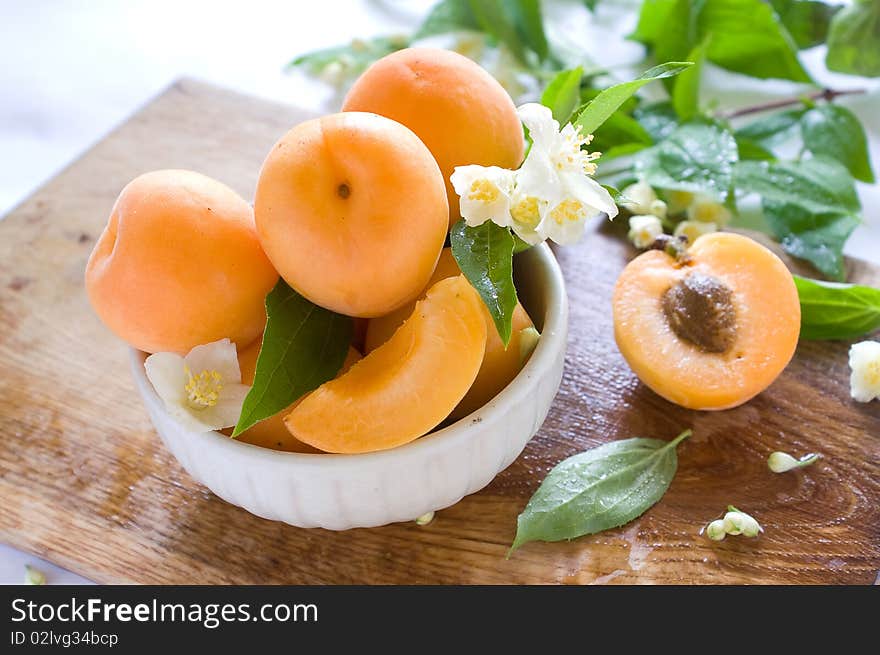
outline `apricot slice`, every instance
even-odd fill
[[[260,241],[273,264],[289,285],[318,305],[354,317],[372,317],[388,313],[415,297],[430,279],[446,237],[448,208],[442,175],[430,152],[413,132],[395,121],[373,114],[350,112],[309,120],[294,127],[274,146],[262,167],[256,191],[255,214]]]
[[[791,360],[797,344],[800,325],[800,306],[793,278],[780,259],[768,249],[745,236],[723,232],[700,236],[688,250],[689,258],[681,262],[657,249],[644,253],[628,264],[618,279],[613,296],[613,316],[616,342],[623,356],[640,379],[656,393],[674,403],[690,409],[719,410],[741,405],[768,387]]]
[[[522,162],[524,146],[523,129],[510,96],[492,75],[468,58],[452,51],[420,47],[400,50],[373,63],[353,85],[343,104],[343,111],[364,111],[377,113],[400,122],[415,132],[427,146],[437,160],[443,175],[449,200],[449,226],[459,219],[458,197],[451,185],[450,176],[456,166],[475,164],[514,169]]]
[[[279,277],[260,246],[250,205],[229,187],[201,174],[184,170],[160,170],[138,176],[123,189],[113,207],[109,222],[92,251],[85,272],[85,286],[91,303],[98,316],[115,334],[142,351],[186,353],[195,346],[227,338],[242,346],[254,341],[262,332],[266,319],[264,299]]]
[[[299,399],[288,407],[271,417],[257,423],[239,435],[236,439],[251,444],[276,450],[291,452],[312,453],[321,451],[296,439],[287,429],[284,423],[284,417],[303,400]],[[242,383],[249,385],[253,384],[257,360],[262,343],[262,339],[258,339],[252,344],[239,352],[238,356],[242,379]],[[346,373],[352,365],[361,359],[361,353],[353,347],[349,347],[348,353],[341,369],[339,375]]]
[[[473,384],[465,396],[452,412],[450,418],[459,419],[480,408],[497,395],[518,373],[527,359],[522,355],[524,330],[533,327],[533,323],[523,306],[519,303],[513,312],[512,331],[509,346],[505,348],[487,308],[481,302],[481,308],[487,331],[486,345],[482,364]],[[368,353],[387,341],[412,312],[415,302],[385,316],[371,319],[367,327],[365,350]],[[445,278],[462,275],[458,265],[453,256],[450,248],[444,248],[428,287]]]
[[[285,419],[286,426],[296,438],[321,450],[337,453],[360,453],[387,449],[407,443],[427,433],[447,417],[472,385],[482,362],[486,339],[486,327],[477,293],[463,276],[440,280],[429,289],[425,299],[418,302],[412,314],[387,342],[370,353],[343,375],[324,384],[307,396]]]

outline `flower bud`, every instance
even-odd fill
[[[422,515],[415,519],[415,523],[420,526],[424,526],[429,524],[433,520],[436,512],[432,511]]]
[[[661,219],[665,219],[667,212],[667,207],[666,203],[662,200],[657,199],[651,203],[649,209],[649,213]]]
[[[675,190],[665,191],[668,213],[674,215],[686,211],[694,199],[694,195],[692,192]]]
[[[714,541],[719,541],[724,539],[727,534],[725,528],[724,521],[720,519],[717,519],[710,522],[706,527],[705,532],[708,538]]]
[[[626,199],[619,204],[634,215],[639,215],[652,214],[651,207],[654,202],[658,200],[657,196],[653,188],[645,182],[639,182],[629,186],[622,190],[621,195]]]
[[[43,572],[29,565],[25,565],[25,578],[24,583],[28,585],[46,585],[46,578]]]
[[[798,468],[802,468],[810,465],[819,459],[819,455],[815,454],[810,454],[804,457],[799,460],[787,453],[777,451],[772,453],[768,458],[767,462],[770,470],[775,473],[783,473]]]
[[[674,236],[680,237],[683,236],[687,239],[689,245],[693,243],[699,236],[717,231],[717,227],[715,223],[706,223],[686,220],[679,223],[674,230]]]
[[[660,219],[653,215],[647,214],[630,216],[629,223],[630,228],[628,237],[635,247],[643,249],[650,247],[654,242],[663,232],[662,225]]]
[[[726,533],[732,535],[737,535],[741,534],[747,537],[754,537],[764,530],[757,521],[753,517],[730,506],[728,511],[723,518],[723,525]]]
[[[708,196],[700,195],[696,195],[692,200],[687,209],[687,218],[691,221],[706,223],[713,223],[717,225],[724,226],[730,221],[732,216],[727,207]]]

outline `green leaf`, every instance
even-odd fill
[[[698,41],[695,20],[697,7],[689,0],[645,0],[642,5],[636,30],[630,37],[651,47],[655,61],[682,60]]]
[[[659,501],[669,487],[677,468],[676,446],[692,433],[689,429],[670,442],[654,439],[634,438],[608,443],[563,460],[551,470],[518,518],[516,535],[511,551],[528,542],[569,540],[587,534],[592,534],[620,526],[638,517]]]
[[[840,9],[841,5],[830,4],[817,0],[769,0],[780,20],[794,40],[799,49],[804,49],[816,46],[825,42],[832,16]]]
[[[713,35],[706,54],[709,60],[725,69],[759,78],[778,78],[811,83],[811,78],[798,60],[796,44],[781,23],[770,5],[760,0],[706,0],[702,5],[697,18],[697,28],[698,38]]]
[[[533,246],[522,239],[516,234],[512,234],[514,240],[514,244],[513,253],[514,255],[524,251],[528,250],[533,247]]]
[[[620,204],[620,203],[623,198],[623,196],[619,189],[613,186],[605,184],[600,185],[611,195],[612,199],[616,204]]]
[[[490,35],[500,44],[504,44],[519,61],[525,63],[526,59],[524,46],[516,26],[510,13],[505,10],[503,0],[469,0],[470,9],[478,24],[480,29]]]
[[[611,116],[621,105],[638,91],[642,86],[654,80],[670,77],[680,73],[692,65],[690,62],[668,62],[659,66],[653,67],[634,80],[618,84],[608,88],[598,94],[592,101],[587,104],[577,117],[575,123],[581,127],[584,134],[591,134]]]
[[[735,137],[736,139],[739,160],[775,160],[776,158],[774,154],[759,143],[744,137]]]
[[[632,116],[645,128],[654,142],[659,142],[664,140],[678,128],[678,117],[672,104],[666,100],[636,108]]]
[[[690,120],[697,115],[699,108],[699,90],[701,73],[709,40],[708,36],[701,44],[692,49],[686,59],[695,63],[693,66],[681,73],[675,81],[672,94],[672,103],[678,117],[683,121]]]
[[[645,146],[653,144],[651,136],[640,123],[630,116],[618,111],[611,115],[594,133],[594,139],[589,146],[590,150],[604,152],[619,144],[630,143],[639,143]]]
[[[828,48],[825,65],[832,71],[870,77],[880,76],[880,3],[875,0],[857,0],[853,5],[845,7],[835,15],[831,21],[827,42]]]
[[[540,102],[551,109],[554,118],[562,125],[568,122],[572,113],[577,106],[580,96],[580,84],[583,73],[582,66],[573,69],[562,71],[556,75],[546,87],[541,97]]]
[[[633,142],[629,143],[625,143],[603,150],[599,165],[620,157],[628,156],[639,152],[649,147],[649,144],[638,142]],[[597,174],[601,174],[601,167]]]
[[[480,31],[480,26],[472,11],[468,0],[443,0],[435,4],[413,37],[414,40],[421,39],[431,36],[460,31]]]
[[[636,170],[640,177],[653,186],[665,189],[687,191],[707,194],[719,200],[726,199],[732,184],[734,165],[738,158],[737,144],[732,134],[720,125],[708,122],[693,122],[683,124],[665,140],[637,156]]]
[[[499,335],[505,346],[509,343],[512,330],[512,316],[518,301],[512,274],[512,263],[515,241],[509,229],[488,221],[476,227],[470,227],[461,219],[451,229],[450,238],[452,253],[462,272],[478,292],[492,317]]]
[[[809,109],[801,118],[802,132],[806,148],[815,155],[824,155],[835,159],[844,165],[856,179],[869,183],[875,181],[869,157],[865,132],[858,118],[848,109],[839,105],[827,104]]]
[[[282,279],[266,297],[267,321],[261,349],[257,360],[253,386],[244,401],[241,415],[233,433],[233,438],[261,420],[271,417],[325,382],[334,378],[343,365],[353,334],[353,322],[351,318],[337,314],[313,304],[288,286]]]
[[[357,75],[378,59],[408,46],[410,41],[406,38],[399,36],[384,36],[366,40],[357,39],[346,45],[333,47],[307,53],[296,58],[289,63],[287,67],[302,67],[314,74],[320,73],[329,64],[337,62],[345,63],[349,75]]]
[[[794,276],[801,306],[801,338],[825,340],[853,339],[872,333],[880,328],[880,289],[858,285],[831,283]]]
[[[737,139],[748,139],[766,148],[770,148],[787,140],[800,125],[801,118],[806,110],[801,108],[769,113],[734,131]]]
[[[765,218],[772,234],[778,239],[785,250],[794,256],[808,260],[825,275],[841,281],[845,275],[842,252],[844,243],[860,221],[859,214],[860,206],[852,178],[846,168],[834,160],[822,157],[815,157],[798,162],[769,162],[743,161],[736,166],[735,183],[738,190],[747,193],[756,193],[761,196]]]
[[[539,0],[505,0],[504,5],[508,13],[513,16],[515,26],[523,42],[538,55],[539,59],[543,61],[549,56],[549,47],[544,30],[544,23]]]
[[[588,8],[591,12],[595,10],[598,0],[582,0],[584,6]]]

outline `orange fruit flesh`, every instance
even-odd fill
[[[642,382],[667,400],[690,409],[720,410],[734,407],[747,401],[768,387],[791,360],[797,344],[800,325],[800,307],[792,276],[778,257],[755,241],[733,233],[716,233],[699,237],[689,251],[692,263],[681,266],[671,257],[660,251],[649,251],[636,258],[625,268],[617,282],[613,298],[615,337],[621,353]],[[724,353],[707,352],[676,334],[670,326],[661,305],[663,294],[676,283],[695,271],[713,277],[730,288],[736,316],[736,331],[732,346]]]
[[[521,304],[514,308],[511,339],[506,350],[486,305],[481,302],[481,311],[486,324],[487,336],[483,362],[473,384],[465,396],[451,413],[450,418],[457,420],[480,408],[497,395],[519,373],[525,360],[521,354],[522,330],[533,326],[533,322]],[[415,303],[411,303],[385,316],[371,319],[367,326],[365,352],[370,352],[388,340],[411,313]],[[441,254],[437,267],[428,286],[446,278],[461,275],[461,271],[451,252],[451,248],[445,248]]]
[[[445,419],[471,386],[482,362],[486,339],[486,327],[477,293],[462,275],[437,282],[416,306],[412,314],[387,342],[370,353],[343,375],[323,385],[306,397],[285,419],[286,426],[297,439],[325,451],[337,453],[360,453],[387,449],[407,443],[427,433]]]
[[[303,400],[299,399],[287,408],[253,426],[235,438],[243,442],[276,450],[291,452],[312,453],[321,451],[296,439],[287,429],[284,423],[284,417]],[[239,352],[239,363],[243,384],[252,385],[254,379],[257,360],[263,339],[258,340]],[[349,347],[348,353],[339,374],[341,375],[348,371],[363,356],[353,347]]]

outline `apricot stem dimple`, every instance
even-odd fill
[[[337,188],[337,193],[341,198],[346,199],[351,195],[351,189],[347,183],[341,183]]]
[[[671,328],[677,336],[695,345],[705,352],[718,353],[727,352],[734,343],[736,335],[736,314],[732,299],[732,292],[724,283],[712,276],[695,272],[688,275],[668,289],[663,295],[661,300],[664,313]]]

